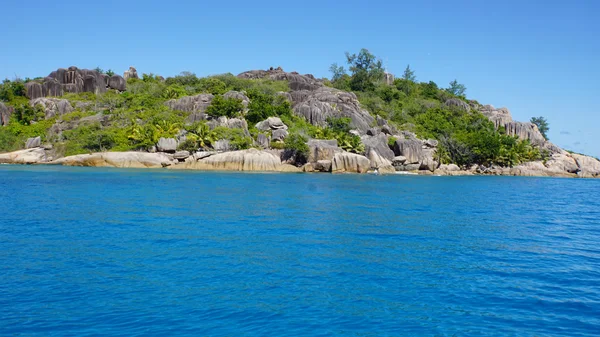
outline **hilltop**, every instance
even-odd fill
[[[600,162],[594,158],[567,152],[547,140],[535,124],[513,120],[508,109],[492,107],[466,98],[464,85],[454,82],[446,90],[431,82],[418,82],[408,67],[402,78],[383,72],[381,63],[364,49],[357,55],[347,55],[351,73],[336,65],[332,66],[333,79],[322,79],[277,68],[248,71],[237,75],[227,74],[199,78],[190,72],[167,78],[148,73],[140,75],[133,66],[121,75],[99,69],[60,68],[41,78],[4,82],[0,88],[0,152],[0,163],[53,163],[71,165],[277,171],[362,172],[377,168],[382,174],[403,171],[443,174],[486,174],[596,177],[600,175]]]

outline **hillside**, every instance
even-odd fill
[[[228,74],[199,78],[190,73],[168,78],[150,74],[139,75],[133,67],[122,75],[72,67],[54,71],[44,78],[6,81],[0,86],[0,152],[14,152],[0,156],[0,162],[56,162],[81,164],[85,155],[73,160],[63,158],[81,154],[136,151],[156,154],[151,156],[137,155],[148,159],[151,164],[141,166],[170,166],[179,168],[216,169],[293,170],[292,165],[305,171],[364,172],[374,167],[382,172],[409,171],[432,172],[443,174],[472,174],[541,175],[595,177],[600,175],[600,162],[594,158],[568,153],[546,140],[534,124],[514,121],[506,108],[495,108],[466,98],[459,84],[454,88],[442,89],[432,82],[422,83],[409,76],[399,78],[384,72],[374,59],[364,59],[362,52],[358,55],[349,55],[350,74],[340,67],[334,68],[332,80],[275,69],[249,71],[236,75]],[[112,160],[132,161],[114,154],[106,154],[101,161],[106,164]]]

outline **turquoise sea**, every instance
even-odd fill
[[[506,177],[440,177],[360,175],[219,173],[0,165],[0,336],[600,336],[600,180]]]

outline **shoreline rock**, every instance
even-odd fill
[[[220,152],[215,151],[190,153],[184,152],[172,154],[161,152],[102,152],[69,156],[53,160],[53,150],[42,146],[6,153],[0,153],[0,164],[25,164],[128,168],[163,168],[189,170],[212,171],[280,172],[320,172],[343,173],[366,173],[376,168],[380,174],[408,174],[446,176],[519,176],[542,177],[591,178],[600,178],[600,161],[592,157],[569,153],[555,154],[546,162],[538,161],[523,163],[514,167],[493,167],[474,166],[469,169],[460,168],[453,164],[443,164],[433,171],[418,169],[417,164],[413,165],[414,170],[398,171],[395,167],[407,159],[400,156],[394,158],[390,165],[382,158],[370,158],[357,154],[346,152],[323,141],[312,141],[313,151],[320,147],[329,146],[336,151],[325,151],[313,156],[314,161],[298,167],[285,163],[271,151],[254,149]],[[372,165],[380,160],[382,165]]]

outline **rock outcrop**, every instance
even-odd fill
[[[69,166],[111,167],[122,168],[159,168],[168,166],[173,164],[172,157],[162,153],[130,152],[106,152],[102,153],[85,154],[70,156],[58,159],[51,162],[48,164],[53,164]]]
[[[269,118],[256,124],[256,128],[261,131],[270,131],[283,129],[281,130],[287,130],[288,126],[284,124],[280,118],[278,117],[269,117]]]
[[[297,115],[302,116],[311,124],[319,126],[326,126],[328,117],[349,117],[353,128],[359,130],[363,135],[367,131],[374,122],[374,118],[365,110],[361,108],[356,96],[352,93],[324,86],[321,80],[315,79],[311,74],[303,75],[293,72],[289,73],[285,72],[281,68],[266,70],[255,70],[242,73],[237,77],[251,79],[268,78],[274,80],[287,80],[291,93],[280,93],[287,99],[291,101],[294,111]]]
[[[188,112],[197,113],[204,113],[207,107],[211,104],[214,97],[212,94],[198,94],[200,95],[182,97],[178,99],[174,99],[170,100],[165,103],[167,106],[173,110]]]
[[[124,72],[123,78],[126,80],[131,78],[134,79],[139,79],[136,68],[130,66],[128,70]]]
[[[241,100],[244,107],[245,108],[247,108],[250,102],[250,99],[243,93],[238,91],[234,91],[232,90],[222,95],[224,96],[223,97],[227,99],[230,98]]]
[[[0,103],[0,126],[4,126],[8,125],[10,118],[10,117],[12,114],[12,108],[8,107],[1,102]]]
[[[174,153],[177,149],[178,144],[176,139],[172,138],[160,138],[156,146],[157,147],[157,151],[162,152],[167,152]]]
[[[170,167],[172,169],[184,169],[207,170],[242,171],[273,171],[278,172],[285,171],[289,171],[288,167],[283,168],[280,158],[268,152],[254,149],[244,150],[220,153],[203,158],[196,161],[190,161]]]
[[[28,98],[35,99],[42,97],[55,96],[61,96],[66,92],[72,93],[91,92],[98,94],[106,92],[107,89],[113,89],[121,91],[125,91],[125,80],[120,75],[114,75],[110,77],[95,70],[81,69],[74,67],[70,67],[67,69],[61,68],[52,72],[40,82],[36,81],[31,81],[26,84],[27,94]]]
[[[48,119],[56,116],[60,116],[75,111],[71,105],[68,100],[64,99],[52,98],[47,98],[43,97],[30,100],[30,105],[33,107],[40,105],[42,106],[45,112],[45,118]]]
[[[29,149],[39,147],[41,147],[41,137],[37,136],[39,137],[28,138],[25,145],[25,149]]]
[[[7,153],[0,153],[0,163],[9,164],[34,164],[38,163],[45,162],[47,158],[46,153],[44,149],[39,147],[28,149]]]
[[[332,165],[332,173],[341,173],[345,172],[354,173],[366,173],[369,169],[371,165],[369,159],[363,156],[357,154],[346,152],[341,153],[336,153],[333,158]]]
[[[477,109],[485,116],[493,122],[496,128],[504,128],[507,134],[516,136],[521,139],[530,141],[533,145],[540,146],[544,146],[546,140],[541,133],[535,124],[527,122],[523,122],[513,121],[510,111],[506,108],[501,108],[497,109],[490,105],[486,105],[484,106],[476,106]]]
[[[337,140],[324,140],[312,139],[308,141],[309,152],[307,160],[310,163],[316,162],[320,160],[327,160],[332,161],[336,153],[341,153],[344,151],[338,147]]]
[[[311,91],[292,92],[291,96],[293,100],[293,109],[296,114],[303,117],[310,123],[317,126],[326,126],[328,118],[332,117],[336,118],[347,117],[351,119],[351,127],[364,135],[375,121],[373,117],[365,110],[361,108],[360,104],[354,93],[341,91],[333,88],[325,87],[319,87],[318,89]]]

